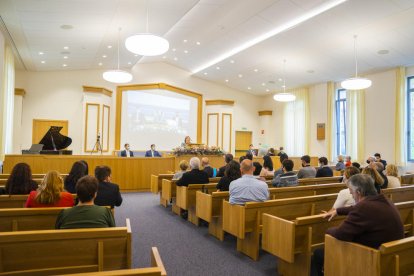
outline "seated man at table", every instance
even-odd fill
[[[111,183],[111,169],[107,166],[97,166],[95,169],[95,176],[99,182],[97,195],[95,199],[95,204],[101,206],[110,206],[112,209],[115,206],[120,206],[122,203],[122,197],[120,193],[119,187],[117,184]]]
[[[206,172],[201,170],[200,169],[200,159],[197,157],[192,157],[190,160],[189,164],[191,169],[191,171],[184,173],[180,179],[176,181],[176,186],[187,186],[190,184],[205,184],[209,183],[209,178]]]
[[[84,176],[78,180],[75,188],[76,190],[77,197],[79,201],[78,205],[74,207],[62,210],[59,214],[56,221],[55,228],[60,229],[87,228],[96,228],[115,227],[115,223],[110,209],[105,207],[94,205],[94,199],[96,198],[98,187],[98,180],[92,176]]]
[[[348,186],[356,204],[349,207],[343,207],[329,211],[325,216],[331,219],[337,215],[347,215],[346,219],[337,227],[329,228],[326,233],[340,240],[357,243],[373,248],[379,248],[381,244],[392,241],[404,238],[404,229],[399,212],[393,203],[388,200],[383,194],[378,194],[374,185],[374,181],[370,175],[357,174],[352,176],[348,181]],[[324,249],[316,249],[312,258],[312,275],[323,275],[322,271],[324,263]]]
[[[268,185],[263,181],[256,179],[253,175],[255,168],[251,160],[246,159],[242,161],[240,170],[241,170],[242,177],[230,183],[229,191],[230,197],[229,202],[232,204],[238,204],[243,205],[247,202],[255,201],[259,202],[267,200],[269,197]]]
[[[133,151],[130,151],[130,147],[129,143],[125,143],[124,147],[125,149],[121,151],[121,157],[134,157]]]
[[[147,151],[146,150],[145,157],[162,157],[160,153],[159,152],[155,150],[155,144],[151,144],[151,149]]]
[[[298,178],[296,174],[292,171],[294,166],[294,162],[292,160],[286,159],[285,159],[282,164],[283,174],[277,175],[272,181],[272,185],[276,187],[282,187],[297,186],[298,184]]]

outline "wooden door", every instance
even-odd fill
[[[235,142],[236,146],[235,147],[235,152],[236,156],[240,156],[245,155],[246,151],[249,149],[249,145],[252,144],[252,132],[250,131],[236,131]]]
[[[63,136],[68,136],[68,121],[66,120],[58,120],[38,119],[33,119],[32,140],[32,144],[38,144],[43,137],[52,125],[53,126],[58,126],[63,127],[60,132]]]

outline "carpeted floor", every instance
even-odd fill
[[[209,235],[207,227],[197,227],[172,213],[170,209],[159,206],[159,196],[148,193],[128,193],[123,195],[123,205],[115,210],[116,225],[124,227],[126,218],[130,218],[133,235],[133,267],[145,267],[150,265],[150,251],[152,246],[157,246],[166,269],[168,275],[276,275],[276,257],[261,251],[259,261],[255,262],[248,257],[236,251],[236,239],[230,235],[226,235],[223,243]]]

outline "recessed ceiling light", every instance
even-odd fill
[[[251,90],[251,87],[247,87],[248,90]]]
[[[175,62],[176,61],[179,59],[176,57],[173,58]]]
[[[280,86],[283,88],[286,88],[286,86],[284,85]]]
[[[256,72],[260,71],[256,68],[252,71]]]
[[[67,67],[67,64],[64,64],[61,66],[66,67]]]
[[[67,59],[68,59],[68,56],[65,56],[62,58]]]
[[[128,61],[128,65],[131,65],[133,63],[129,62]]]
[[[202,73],[205,75],[208,75],[208,73],[206,72]]]
[[[102,66],[104,64],[100,62],[100,63],[97,64],[100,66]]]
[[[266,92],[270,92],[270,90],[268,89],[266,89]]]
[[[202,44],[198,41],[197,40],[196,45],[200,45]]]
[[[173,48],[172,51],[175,52],[176,50],[176,48]]]
[[[228,78],[227,80],[226,78],[225,82],[229,82]]]
[[[241,78],[244,76],[242,74],[238,74],[238,77]]]
[[[197,73],[222,61],[234,55],[270,38],[282,33],[287,30],[291,29],[310,19],[335,7],[347,1],[348,0],[334,0],[332,1],[325,1],[321,4],[310,10],[301,14],[300,16],[295,17],[281,25],[278,25],[273,29],[267,32],[260,34],[230,50],[221,54],[205,63],[198,66],[192,71],[193,74]]]
[[[189,41],[185,39],[184,38],[183,43],[187,43]]]
[[[188,52],[188,50],[184,50],[184,53],[187,54]]]
[[[44,52],[38,52],[39,55],[44,55]]]
[[[234,60],[230,60],[230,63],[233,64],[236,62]]]
[[[65,30],[69,30],[74,28],[73,27],[72,25],[68,25],[64,24],[65,25],[61,25],[60,28]]]
[[[68,50],[70,48],[68,46],[64,46],[63,48],[64,50]]]
[[[165,59],[168,57],[166,56],[161,57],[164,59]]]
[[[383,49],[384,50],[379,50],[377,53],[381,55],[385,55],[389,53],[389,50]]]
[[[110,49],[112,48],[112,45],[108,45],[107,48]]]
[[[106,55],[101,56],[104,58],[105,58],[108,56]]]
[[[218,66],[215,68],[218,70],[220,70],[220,67]]]
[[[281,78],[279,78],[278,81],[281,82],[284,80]]]
[[[46,61],[41,61],[42,64],[46,63],[44,62]]]
[[[260,84],[263,86],[264,86],[267,84],[265,83]]]

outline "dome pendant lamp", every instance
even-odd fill
[[[354,35],[354,48],[355,68],[355,77],[347,79],[341,82],[342,89],[343,88],[349,90],[360,90],[365,89],[371,86],[372,85],[372,81],[366,78],[364,78],[358,77],[358,72],[357,51],[357,47],[356,45],[357,37],[358,36]]]

